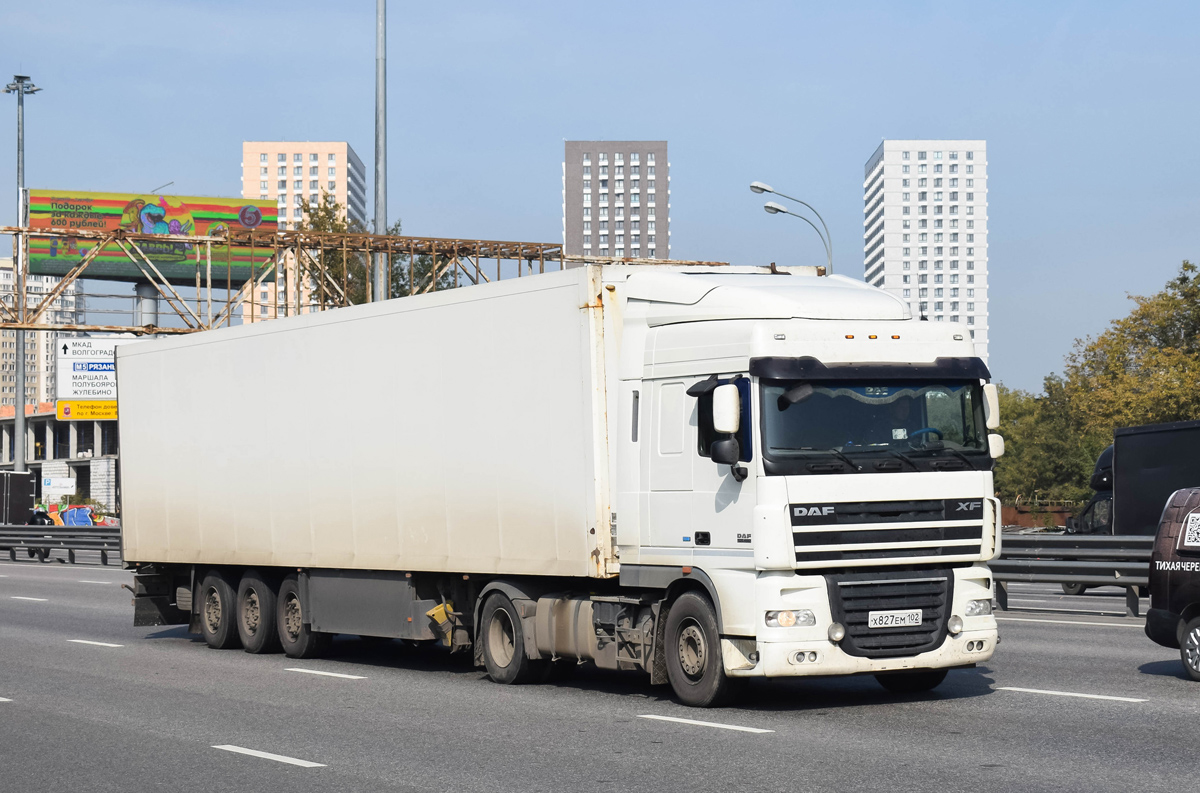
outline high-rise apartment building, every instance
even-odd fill
[[[314,204],[320,201],[323,193],[328,193],[346,209],[348,219],[366,226],[366,172],[362,162],[347,142],[275,141],[245,141],[243,145],[243,181],[242,194],[244,198],[278,201],[280,228],[294,228],[303,218],[301,204],[304,199]]]
[[[326,193],[345,209],[347,219],[367,230],[365,166],[347,142],[275,142],[245,141],[243,145],[243,198],[277,201],[280,230],[295,229],[304,219],[302,201],[317,204]],[[243,290],[243,320],[256,321],[294,314],[298,286],[301,312],[308,313],[312,300],[311,285],[294,278],[295,263],[290,254],[280,267],[281,277],[270,283],[264,282],[253,289],[248,284]]]
[[[670,175],[666,141],[566,141],[562,171],[562,226],[564,249],[567,254],[617,258],[670,258]]]
[[[61,336],[55,331],[27,331],[25,335],[26,379],[26,404],[55,402],[57,366],[55,342]],[[5,330],[0,333],[0,405],[15,405],[16,398],[15,387],[16,380],[15,331]],[[85,306],[79,283],[75,282],[53,301],[41,318],[46,324],[70,324],[79,322]],[[26,274],[27,305],[37,305],[61,278],[55,276]],[[14,287],[15,273],[12,257],[0,258],[0,302],[10,303]]]
[[[988,353],[987,155],[984,140],[884,140],[866,163],[864,185],[864,245],[865,279],[869,284],[887,289],[908,303],[914,315],[933,321],[961,322],[968,327],[978,355],[986,361]]]

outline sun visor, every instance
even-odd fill
[[[991,380],[990,370],[979,357],[939,357],[933,362],[874,362],[826,364],[815,358],[806,356],[797,358],[769,357],[752,358],[750,362],[750,374],[764,379],[787,380],[939,380]]]

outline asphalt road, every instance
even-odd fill
[[[284,790],[289,791],[688,791],[929,790],[1181,791],[1195,785],[1194,733],[1200,706],[1200,686],[1185,679],[1177,655],[1146,640],[1139,620],[1125,617],[1121,590],[1099,590],[1073,599],[1046,585],[1013,585],[1009,611],[1001,615],[1002,645],[988,665],[954,672],[934,693],[907,697],[890,696],[869,677],[752,683],[737,707],[700,711],[675,704],[667,687],[651,687],[645,676],[583,668],[562,682],[520,687],[498,687],[465,660],[436,651],[339,638],[333,657],[312,662],[210,649],[180,628],[133,628],[126,574],[109,566],[0,563],[0,719],[0,791]]]

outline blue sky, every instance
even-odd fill
[[[753,263],[819,263],[823,252],[811,229],[794,219],[766,215],[747,184],[760,179],[818,206],[831,226],[838,270],[861,278],[862,166],[882,138],[985,138],[989,145],[992,371],[1009,385],[1037,390],[1077,338],[1096,333],[1131,306],[1125,295],[1157,292],[1185,258],[1200,260],[1200,149],[1197,145],[1200,6],[1184,3],[626,3],[489,3],[464,0],[451,4],[392,3],[389,16],[389,213],[409,234],[548,241],[560,239],[560,167],[563,139],[667,139],[671,148],[673,256]],[[373,146],[374,2],[59,2],[0,5],[0,74],[29,73],[44,90],[27,103],[27,185],[142,192],[172,180],[180,194],[238,195],[241,145],[243,139],[348,140],[371,169]],[[0,109],[0,185],[15,185],[12,96]],[[14,198],[0,200],[0,224],[16,220]]]

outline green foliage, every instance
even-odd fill
[[[426,253],[412,257],[406,254],[391,254],[388,261],[390,277],[389,290],[389,297],[400,297],[423,292],[430,288],[434,267],[434,258]],[[457,271],[451,271],[450,260],[440,255],[437,259],[437,274],[436,292],[457,287]],[[401,223],[398,219],[387,231],[387,235],[402,236]]]
[[[366,257],[360,253],[346,252],[336,249],[324,249],[312,253],[325,268],[334,284],[345,292],[351,304],[367,303],[367,282],[369,274],[366,264]],[[314,204],[303,199],[301,206],[306,218],[301,227],[302,231],[336,233],[366,233],[366,229],[356,221],[348,219],[344,208],[327,192],[323,192],[320,201]],[[313,299],[321,303],[320,293],[323,288],[333,290],[328,285],[316,284]],[[335,302],[331,296],[326,296],[326,301]]]
[[[1097,456],[1112,440],[1114,428],[1200,418],[1200,275],[1196,266],[1184,260],[1178,275],[1161,292],[1148,297],[1130,296],[1136,305],[1128,316],[1114,321],[1098,337],[1078,340],[1066,360],[1063,374],[1046,377],[1041,395],[1001,387],[1001,433],[1006,439],[1006,455],[998,461],[995,476],[997,492],[1007,500],[1084,500],[1091,494],[1088,482]]]

